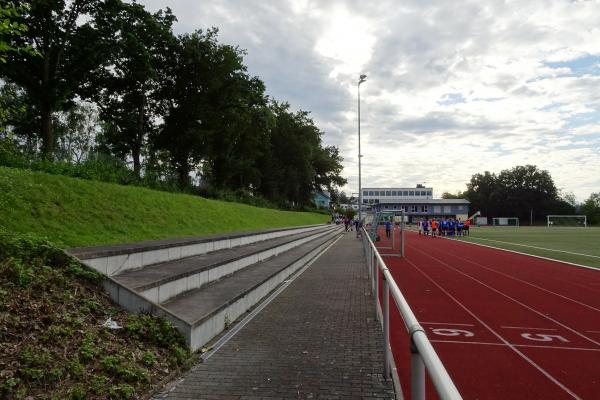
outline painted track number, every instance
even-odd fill
[[[526,339],[534,341],[545,342],[549,342],[557,340],[562,342],[567,343],[570,341],[559,335],[540,334],[528,333],[522,333],[521,336]]]
[[[439,328],[432,328],[432,332],[437,335],[452,337],[460,336],[469,337],[473,337],[474,333],[470,331],[466,330],[459,329]]]

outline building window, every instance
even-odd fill
[[[409,191],[409,196],[415,196],[415,191]]]
[[[447,205],[449,206],[444,205],[446,206],[443,206],[443,209],[444,213],[449,214],[451,213],[451,206]]]
[[[408,196],[408,191],[403,191],[402,194],[404,196]]]
[[[374,203],[375,201],[375,204],[378,204],[379,203],[379,199],[375,199]]]
[[[422,207],[421,205],[421,212],[425,212],[424,213],[428,212],[428,207],[427,205],[423,205]]]
[[[368,200],[363,198],[363,204],[368,204]]]
[[[369,196],[373,196],[374,194],[374,192],[373,191],[369,191]]]
[[[386,191],[386,196],[391,196],[392,195],[391,191]]]
[[[409,206],[411,207],[410,211],[414,213],[415,212],[417,212],[417,207],[418,206],[414,205]]]
[[[370,199],[368,200],[369,204],[373,204],[374,202],[374,200],[372,199]]]
[[[391,194],[393,196],[397,196],[397,191],[392,191]]]
[[[458,208],[458,210],[462,211],[464,208],[464,206],[463,205],[459,205]]]
[[[427,196],[432,197],[432,191],[430,190],[427,191]]]
[[[426,191],[421,191],[420,194],[422,196],[426,196]]]
[[[387,209],[388,209],[388,205],[385,205],[384,208]]]
[[[363,191],[363,197],[366,196],[370,195],[369,194],[369,192],[367,191]]]
[[[380,192],[379,194],[379,191],[374,191],[374,195],[377,196],[379,196]]]

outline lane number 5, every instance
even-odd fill
[[[555,339],[566,343],[570,341],[559,335],[540,334],[524,333],[520,334],[523,338],[535,341],[546,342],[550,342],[555,340]]]

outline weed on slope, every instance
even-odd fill
[[[101,275],[86,268],[47,242],[27,236],[16,236],[0,230],[0,398],[13,399],[33,398],[56,399],[119,399],[142,398],[178,370],[187,366],[191,359],[183,338],[168,321],[151,316],[130,314],[113,304],[101,287]],[[117,330],[105,325],[109,318],[119,326]]]

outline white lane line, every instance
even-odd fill
[[[540,348],[549,349],[570,350],[583,351],[600,352],[600,349],[574,347],[547,346],[540,345],[518,344],[511,344],[512,346],[524,348]],[[465,344],[487,345],[494,346],[499,346],[508,347],[510,346],[503,343],[485,342],[472,342],[468,341],[448,340],[442,340],[430,339],[430,342],[435,343],[442,343]]]
[[[600,259],[600,256],[591,255],[587,254],[561,250],[552,249],[541,247],[535,246],[516,243],[497,240],[475,237],[472,239],[488,241],[506,244],[524,247],[537,249],[555,252],[577,255],[594,258]]]
[[[486,328],[501,341],[505,344],[527,362],[545,376],[552,382],[574,398],[576,399],[583,400],[557,379],[527,356],[515,346],[511,344],[491,327],[488,325],[473,312],[452,295],[423,271],[407,258],[404,259],[432,283],[448,297],[453,300],[456,304],[468,313]]]
[[[517,278],[513,276],[496,270],[479,263],[451,253],[446,251],[444,254],[450,255],[458,259],[469,263],[475,265],[479,267],[498,274],[514,280],[527,285],[538,289],[556,296],[583,306],[595,311],[600,312],[600,309],[595,307],[579,301],[558,293],[552,291],[527,281]],[[594,290],[589,288],[587,289]]]
[[[419,322],[420,324],[429,325],[439,325],[458,326],[476,326],[472,324],[456,323],[437,322]]]
[[[590,270],[599,271],[600,269],[598,267],[594,267],[587,265],[579,264],[575,263],[548,257],[541,256],[529,253],[525,253],[520,251],[512,250],[507,249],[484,244],[475,242],[476,241],[462,240],[458,239],[449,237],[440,237],[447,240],[456,241],[462,243],[477,246],[484,247],[507,252],[536,258],[569,265]]]
[[[543,317],[568,330],[576,335],[581,337],[595,344],[600,347],[600,342],[588,337],[582,333],[541,312],[510,296],[468,274],[463,272],[439,259],[430,255],[429,254],[418,249],[413,246],[412,247],[417,251],[447,267],[448,268],[472,280],[502,296]]]
[[[600,331],[589,330],[585,332],[592,333],[600,333]]]
[[[558,329],[550,328],[543,328],[525,327],[506,326],[502,326],[499,328],[507,329],[511,329],[530,330],[534,330],[551,331],[555,331]]]

